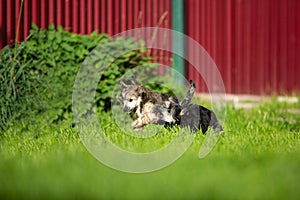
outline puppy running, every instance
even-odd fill
[[[120,81],[122,88],[120,99],[124,106],[124,112],[129,113],[136,113],[137,119],[133,121],[131,125],[137,130],[148,124],[176,124],[182,127],[189,127],[192,132],[195,132],[201,129],[203,134],[207,131],[208,127],[212,126],[215,132],[219,132],[223,130],[221,125],[219,124],[214,112],[202,106],[194,104],[190,104],[196,88],[194,82],[190,80],[190,87],[185,98],[180,102],[177,97],[172,96],[168,94],[161,94],[141,86],[135,79],[131,79],[126,81],[128,82]]]
[[[129,113],[135,112],[137,119],[133,121],[131,125],[135,128],[139,128],[145,125],[150,124],[156,124],[175,123],[179,121],[178,117],[180,116],[181,108],[179,100],[175,97],[168,94],[161,94],[146,88],[139,84],[134,78],[126,82],[120,81],[122,87],[122,91],[120,96],[120,100],[124,106],[124,112]],[[188,103],[188,99],[183,102]]]

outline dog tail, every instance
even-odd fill
[[[180,102],[180,107],[181,105],[182,110],[186,108],[187,108],[191,101],[196,89],[195,84],[192,79],[191,81],[190,79],[190,87],[188,92],[187,93],[186,97]]]

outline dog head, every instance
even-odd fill
[[[124,107],[123,109],[125,113],[130,113],[136,109],[140,104],[142,100],[142,98],[140,94],[139,95],[140,85],[132,84],[128,84],[123,81],[120,81],[120,83],[122,87],[122,90],[119,99],[122,103]]]

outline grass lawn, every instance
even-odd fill
[[[198,159],[198,153],[205,136],[197,134],[191,146],[184,155],[173,164],[155,172],[143,174],[133,174],[116,171],[104,165],[91,156],[83,145],[76,131],[63,124],[59,126],[48,124],[41,118],[37,124],[29,124],[25,122],[18,122],[11,128],[0,134],[0,199],[145,199],[265,199],[298,199],[300,195],[300,114],[289,111],[300,108],[300,103],[287,104],[273,101],[248,110],[236,109],[229,105],[226,110],[225,132],[221,135],[213,151],[203,159]],[[106,133],[110,139],[124,148],[146,151],[164,145],[175,132],[166,130],[150,139],[143,139],[137,140],[131,137],[118,137],[121,132],[113,131],[116,125],[107,123],[107,130],[112,131]],[[104,118],[110,118],[105,113]]]

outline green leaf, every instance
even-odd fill
[[[48,30],[51,31],[55,30],[55,25],[54,24],[50,24],[48,27]]]
[[[66,43],[62,43],[61,45],[64,50],[68,51],[72,51],[73,49],[70,45]]]

